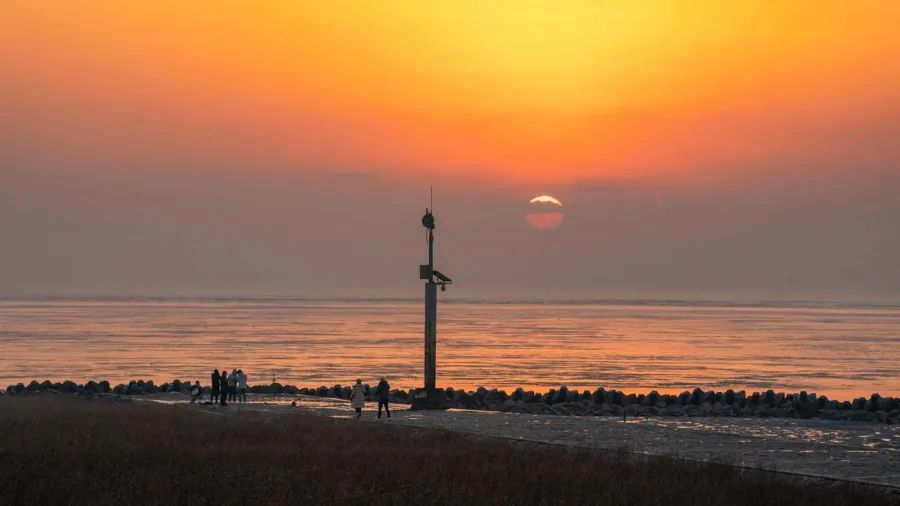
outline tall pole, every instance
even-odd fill
[[[427,209],[422,219],[422,224],[427,230],[428,254],[428,264],[420,265],[420,279],[425,280],[425,321],[424,344],[424,388],[418,392],[412,406],[413,409],[440,409],[444,405],[442,392],[436,388],[436,352],[437,292],[438,286],[443,292],[452,281],[448,276],[434,269],[434,235],[435,221],[431,209]]]
[[[425,286],[425,317],[424,364],[425,386],[426,394],[433,392],[436,388],[436,334],[437,312],[437,285],[434,281],[433,270],[433,251],[434,239],[433,228],[429,228],[428,236],[428,270],[430,275],[428,281]]]
[[[436,291],[437,285],[434,283],[427,283],[425,289],[426,306],[425,311],[425,386],[426,392],[431,393],[436,389],[436,299],[437,295]]]

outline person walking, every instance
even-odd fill
[[[221,392],[220,397],[220,406],[227,406],[228,380],[228,376],[225,369],[222,370],[220,377]]]
[[[218,369],[214,369],[211,376],[211,394],[210,403],[215,404],[219,402],[220,388],[220,377]]]
[[[389,403],[390,385],[384,377],[381,377],[376,389],[376,393],[378,400],[378,419],[381,419],[382,407],[384,408],[387,418],[391,418],[389,407]]]
[[[238,399],[242,403],[246,403],[246,393],[248,388],[247,383],[247,376],[240,368],[237,372]]]
[[[355,409],[357,419],[361,418],[361,413],[362,409],[365,405],[365,386],[362,384],[361,379],[357,379],[355,384],[352,389],[350,399],[351,403],[351,407]]]

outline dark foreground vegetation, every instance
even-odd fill
[[[468,504],[517,504],[752,505],[869,505],[897,503],[895,495],[858,485],[807,480],[760,471],[749,471],[721,464],[705,464],[616,453],[593,453],[550,447],[529,447],[446,432],[316,417],[298,412],[279,414],[244,412],[225,414],[198,407],[190,408],[46,394],[0,398],[0,504]]]

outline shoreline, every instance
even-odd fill
[[[892,494],[900,494],[900,473],[891,457],[877,459],[878,450],[846,441],[841,443],[795,439],[767,431],[751,435],[734,433],[731,426],[720,432],[697,418],[669,423],[643,419],[620,420],[616,418],[564,416],[550,417],[550,421],[540,421],[541,415],[533,418],[525,413],[505,413],[506,419],[500,419],[494,414],[479,410],[454,409],[449,411],[411,412],[403,424],[421,428],[435,428],[535,447],[544,446],[564,448],[587,452],[621,452],[686,461],[722,464],[752,471],[760,471],[805,478],[813,482],[856,483],[882,488]],[[303,401],[297,406],[305,411],[335,418],[352,418],[349,408],[338,399],[301,396]],[[821,455],[832,453],[837,449],[853,453],[857,460],[876,459],[865,464],[857,461],[850,469],[844,468],[839,455]],[[796,420],[797,424],[806,424],[814,431],[821,430],[828,424],[842,422],[826,420]],[[777,423],[777,419],[756,420],[743,418],[749,425]],[[276,404],[276,410],[262,412],[283,413],[278,408],[290,409],[287,404]],[[868,474],[859,475],[859,468],[868,468]],[[362,420],[378,424],[379,419]],[[175,406],[190,407],[177,402]]]
[[[587,452],[624,452],[637,455],[725,465],[752,471],[763,471],[809,479],[814,482],[855,483],[880,487],[892,494],[900,494],[900,470],[893,458],[894,443],[876,447],[859,438],[864,434],[885,434],[875,425],[829,420],[805,420],[701,418],[671,419],[636,418],[625,421],[615,417],[547,416],[513,412],[501,413],[484,410],[457,409],[424,411],[395,410],[391,421],[376,418],[375,403],[367,403],[361,423],[389,423],[425,429],[438,429],[535,447],[555,447]],[[159,403],[222,415],[250,412],[274,416],[298,412],[351,421],[354,416],[347,400],[333,397],[269,395],[251,404],[230,405],[223,408],[213,405],[190,405],[184,400],[159,398],[168,394],[138,396],[128,401]],[[842,431],[853,437],[816,439],[809,437],[809,432],[835,434]],[[297,399],[297,406],[288,403],[288,399]]]
[[[796,393],[776,392],[772,390],[748,393],[744,390],[704,391],[699,388],[677,394],[659,394],[655,390],[643,395],[601,388],[579,391],[562,386],[542,393],[518,388],[511,393],[496,389],[459,390],[449,387],[441,390],[445,398],[442,408],[450,408],[545,415],[685,418],[704,417],[815,419],[900,424],[900,397],[883,397],[876,393],[849,401],[839,401],[803,391]],[[152,380],[134,380],[112,386],[110,382],[90,380],[82,384],[69,380],[58,382],[32,380],[29,384],[18,383],[0,391],[4,395],[30,395],[44,392],[83,395],[106,395],[127,396],[174,392],[187,394],[192,384],[176,379],[157,386]],[[248,388],[247,394],[282,394],[349,399],[350,387],[337,384],[332,386],[302,387],[274,383],[266,385],[253,385]],[[391,389],[390,402],[396,404],[412,404],[416,390]],[[201,385],[201,402],[210,398],[210,387]],[[367,400],[374,401],[374,388],[367,385]]]
[[[68,395],[47,392],[0,397],[10,408],[21,402],[42,402],[51,406],[82,405],[89,410],[133,406],[166,406],[179,412],[211,415],[218,419],[261,417],[267,420],[313,415],[326,419],[360,424],[373,430],[386,425],[448,432],[491,439],[531,449],[554,448],[601,455],[630,454],[639,457],[661,457],[683,462],[724,466],[802,478],[811,486],[851,483],[878,487],[894,497],[900,497],[900,467],[894,456],[900,449],[900,427],[835,420],[810,419],[804,420],[710,417],[666,418],[630,418],[626,421],[616,417],[590,416],[547,416],[539,414],[463,409],[415,411],[405,405],[393,407],[391,420],[376,418],[376,403],[367,401],[361,421],[356,419],[347,399],[296,394],[256,394],[246,403],[230,403],[226,406],[204,403],[191,404],[187,392],[170,392],[127,396],[118,394]]]
[[[370,408],[358,422],[344,399],[303,396],[299,406],[293,407],[284,400],[226,407],[188,405],[185,395],[173,393],[133,396],[24,395],[0,398],[0,434],[0,501],[16,504],[75,504],[168,503],[369,504],[379,502],[398,504],[604,504],[801,504],[896,504],[900,496],[895,484],[896,465],[883,466],[885,453],[866,452],[852,465],[825,466],[827,476],[815,477],[823,467],[823,452],[807,452],[810,443],[758,436],[734,455],[736,439],[726,434],[692,431],[671,431],[653,424],[582,417],[548,417],[466,410],[426,411],[396,410],[391,421],[377,420]],[[783,465],[769,465],[759,457],[777,457]],[[836,445],[817,445],[824,452],[842,449]],[[880,479],[866,479],[872,469],[881,472]],[[760,452],[761,446],[774,445],[775,452]],[[216,486],[204,486],[213,475]]]

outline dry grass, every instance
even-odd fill
[[[479,439],[448,432],[335,420],[296,413],[276,416],[242,413],[230,415],[140,403],[112,403],[42,395],[0,399],[0,504],[395,504],[509,504],[758,505],[841,505],[893,503],[893,498],[873,489],[845,484],[812,483],[768,473],[745,471],[728,466],[639,457],[623,453],[593,454],[556,448],[524,448],[500,441]]]

